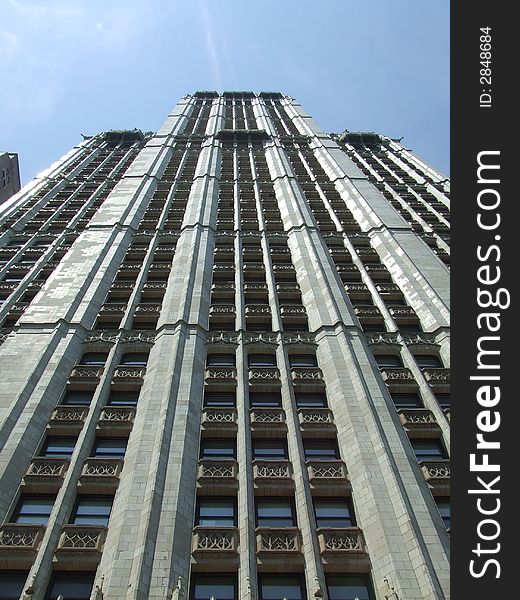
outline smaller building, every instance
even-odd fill
[[[18,154],[2,151],[0,149],[0,204],[19,191],[21,187],[20,178],[18,158]]]

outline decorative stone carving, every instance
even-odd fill
[[[257,528],[257,552],[297,553],[301,552],[301,538],[299,529],[293,528],[280,529],[268,528]]]
[[[85,526],[67,525],[63,527],[58,544],[57,551],[63,550],[74,551],[88,551],[101,552],[103,547],[106,536],[106,527],[94,526]]]
[[[0,526],[0,555],[11,555],[15,553],[26,551],[32,552],[36,552],[39,546],[43,533],[44,527],[24,524],[7,524]]]
[[[238,531],[235,527],[223,528],[203,527],[199,526],[194,528],[193,545],[193,551],[196,555],[198,551],[207,552],[236,552],[238,545]]]
[[[342,529],[324,528],[319,528],[318,533],[321,553],[336,552],[344,552],[365,553],[364,541],[362,533],[358,528],[346,528]]]

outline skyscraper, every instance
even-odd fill
[[[325,134],[294,99],[278,93],[200,92],[183,97],[157,132],[111,131],[87,138],[0,208],[1,379],[0,530],[0,598],[138,600],[326,599],[393,600],[445,599],[449,596],[449,237],[449,181],[396,141],[375,133]]]

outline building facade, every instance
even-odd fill
[[[373,133],[324,134],[295,99],[277,93],[201,92],[183,97],[157,132],[113,131],[87,138],[0,209],[0,322],[2,328],[0,402],[0,598],[128,600],[209,599],[441,600],[449,597],[449,181],[396,141]]]
[[[2,203],[20,190],[21,186],[19,169],[18,156],[16,153],[12,153],[0,151],[0,205]]]

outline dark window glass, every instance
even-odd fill
[[[339,459],[339,453],[337,445],[334,441],[304,441],[305,460],[334,460]]]
[[[72,390],[68,390],[63,398],[61,402],[62,405],[85,406],[89,406],[92,400],[94,393],[93,391]]]
[[[275,355],[265,354],[250,354],[248,357],[248,367],[251,368],[272,367],[276,367],[276,359]]]
[[[443,364],[438,356],[432,355],[415,355],[414,357],[418,365],[422,368],[442,368]]]
[[[312,368],[317,367],[317,361],[315,356],[310,354],[297,354],[289,356],[290,366],[294,368],[306,368],[304,367]]]
[[[236,591],[236,578],[231,576],[209,575],[205,575],[195,574],[193,579],[191,599],[196,600],[208,600],[212,597],[219,600],[236,600],[237,596]]]
[[[434,460],[447,458],[447,454],[440,441],[441,440],[411,440],[411,444],[416,456],[419,461],[426,460]]]
[[[89,600],[93,587],[95,572],[84,573],[75,571],[73,572],[57,572],[53,575],[46,594],[45,600],[56,600],[60,595],[66,600]]]
[[[140,391],[128,391],[124,392],[123,391],[119,392],[111,392],[109,396],[107,401],[107,405],[112,406],[136,406],[138,402],[139,395]]]
[[[99,438],[95,440],[91,455],[91,456],[101,458],[124,458],[126,450],[127,442],[127,438]]]
[[[303,582],[299,576],[295,575],[275,575],[261,574],[259,578],[260,600],[302,600],[306,597]]]
[[[435,393],[435,396],[440,406],[443,410],[448,409],[451,407],[451,400],[450,393]]]
[[[449,530],[451,525],[451,515],[450,498],[435,498],[435,501],[440,514],[446,528]]]
[[[148,353],[127,353],[122,356],[119,364],[121,365],[144,366],[146,366],[148,359]]]
[[[98,353],[93,352],[89,353],[85,353],[81,358],[78,364],[82,365],[103,366],[105,365],[108,355],[108,353]]]
[[[216,527],[236,526],[235,507],[235,500],[227,498],[218,499],[201,499],[198,501],[197,510],[197,525],[201,526]]]
[[[262,500],[258,499],[256,502],[256,519],[258,527],[292,527],[296,525],[295,513],[293,503],[289,500],[282,499],[270,500]]]
[[[14,571],[0,570],[0,600],[18,600],[23,592],[25,583],[29,572],[21,571]]]
[[[39,525],[46,525],[53,507],[55,499],[55,496],[30,496],[22,495],[15,509],[11,518],[11,522],[15,523]]]
[[[375,359],[377,363],[380,368],[399,368],[403,367],[403,363],[399,355],[389,355],[383,354],[381,355],[374,355]]]
[[[204,394],[204,407],[236,407],[236,397],[234,392],[209,392]]]
[[[73,453],[77,438],[67,437],[58,437],[50,436],[45,439],[40,455],[41,456],[57,458],[69,458]]]
[[[298,408],[318,408],[327,407],[327,402],[325,393],[295,393],[296,404]]]
[[[282,399],[279,393],[252,392],[249,393],[249,399],[251,407],[278,407],[278,408],[282,406]]]
[[[350,527],[355,525],[353,514],[350,504],[347,500],[317,500],[314,501],[314,510],[316,519],[317,527]]]
[[[409,325],[400,324],[398,329],[402,332],[413,333],[420,333],[423,331],[420,325],[421,324],[407,324]]]
[[[409,408],[422,408],[423,406],[421,399],[417,393],[392,393],[391,396],[396,408],[400,409]]]
[[[265,440],[255,439],[257,440],[253,440],[253,458],[256,460],[286,460],[288,457],[287,446],[286,441],[281,439]]]
[[[234,439],[203,439],[201,442],[201,458],[208,459],[234,459],[236,456],[236,444]]]
[[[371,592],[371,587],[367,578],[362,576],[350,575],[346,576],[327,576],[326,580],[329,600],[372,600],[373,596]]]
[[[235,367],[235,354],[209,354],[207,357],[207,366],[220,367],[218,366],[227,367]]]
[[[70,523],[80,525],[108,525],[109,518],[113,501],[113,496],[80,496],[77,500],[71,518]]]

